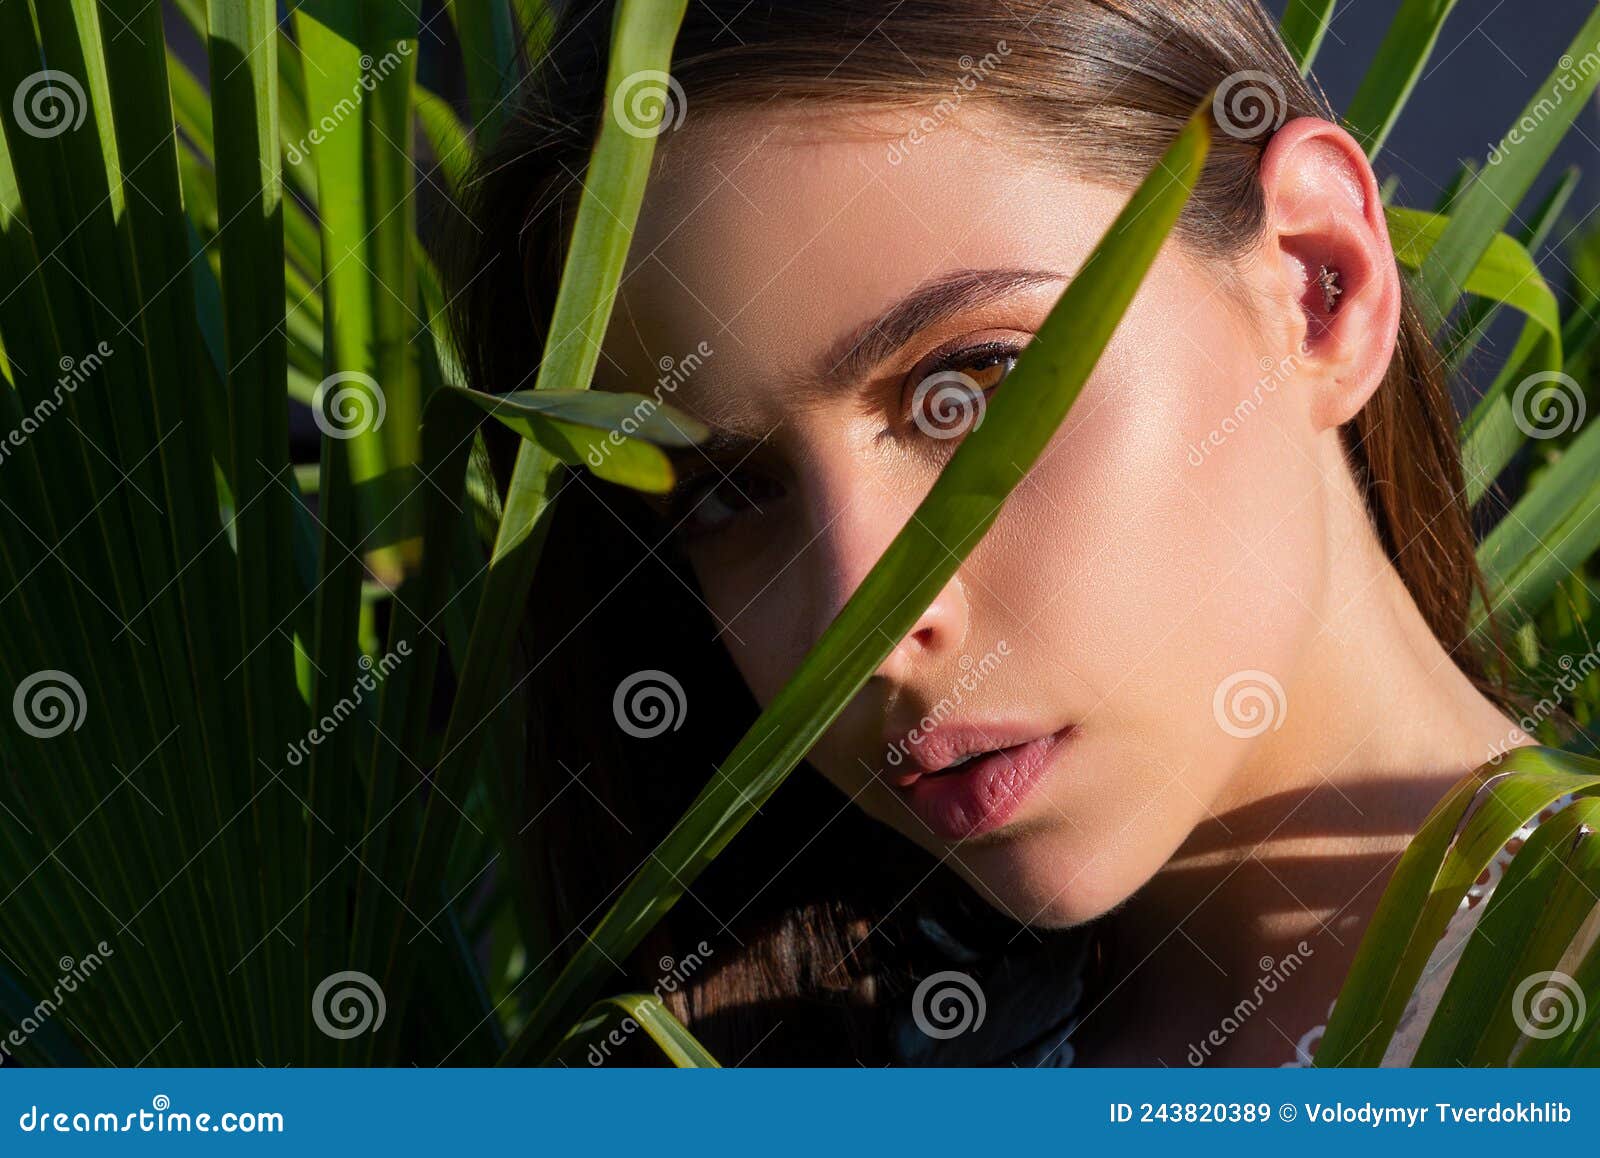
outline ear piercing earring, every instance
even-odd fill
[[[1316,280],[1323,293],[1324,309],[1326,313],[1330,314],[1334,312],[1338,298],[1344,291],[1339,283],[1340,276],[1337,270],[1331,270],[1327,265],[1322,265]]]

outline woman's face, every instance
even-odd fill
[[[1200,820],[1225,809],[1248,758],[1270,739],[1298,658],[1319,626],[1328,560],[1329,461],[1326,440],[1296,379],[1300,335],[1274,311],[1282,271],[1270,260],[1232,270],[1169,241],[1061,430],[947,586],[810,754],[810,763],[862,808],[946,861],[996,905],[1033,924],[1086,920],[1123,901],[1165,862]],[[769,703],[914,510],[959,442],[961,414],[937,402],[941,386],[994,391],[1127,197],[1020,150],[1003,123],[966,111],[891,159],[896,130],[757,112],[705,119],[664,140],[597,377],[604,387],[657,394],[717,431],[667,505],[723,642],[760,703]],[[1265,688],[1265,724],[1236,698]]]

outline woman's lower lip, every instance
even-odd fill
[[[910,784],[894,789],[936,836],[948,840],[968,839],[1004,826],[1047,772],[1050,756],[1072,729],[1066,728],[1048,736],[977,757],[958,768],[920,776]]]

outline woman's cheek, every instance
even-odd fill
[[[1214,690],[1237,671],[1263,669],[1285,675],[1314,618],[1323,553],[1311,460],[1292,444],[1293,417],[1264,415],[1227,447],[1228,453],[1192,467],[1183,454],[1180,436],[1214,420],[1218,406],[1235,389],[1226,352],[1167,348],[1155,359],[1114,344],[1065,427],[1029,480],[1018,490],[973,562],[985,587],[999,594],[999,618],[1037,654],[1038,677],[1071,695],[1070,714],[1114,726],[1178,759],[1195,744],[1222,740],[1211,708]]]
[[[759,581],[756,570],[742,566],[721,569],[711,564],[697,567],[702,594],[714,619],[714,625],[733,662],[758,704],[763,707],[775,696],[804,653],[804,645],[794,636],[792,607],[791,576],[769,572],[765,583]]]

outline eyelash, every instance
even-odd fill
[[[729,474],[710,466],[681,477],[665,500],[665,516],[671,532],[685,542],[708,538],[728,528],[751,510],[751,505],[713,526],[704,529],[689,522],[723,487],[732,487],[735,502],[762,506],[763,496],[750,493],[761,488],[750,481],[758,476],[737,467]],[[916,389],[934,375],[951,371],[986,371],[1005,363],[1014,363],[1022,348],[1018,343],[1004,341],[986,341],[935,354],[908,374],[901,390],[902,417],[910,425],[919,426],[910,411]],[[998,380],[988,386],[980,386],[985,397],[991,394],[1011,371],[1012,365],[1006,364]]]
[[[914,369],[907,379],[909,393],[905,395],[907,408],[918,388],[932,376],[953,371],[990,369],[1002,362],[1014,363],[1023,348],[1014,342],[992,340],[958,348],[942,354],[936,353],[933,359]],[[1013,366],[1007,365],[997,381],[986,387],[979,385],[986,397],[993,392],[1010,372]]]

